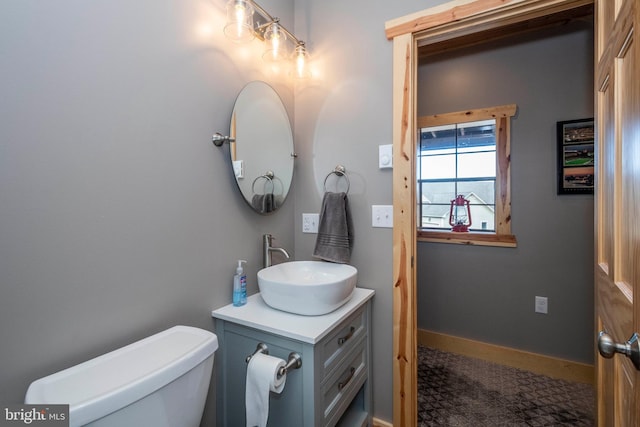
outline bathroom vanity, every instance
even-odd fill
[[[288,371],[284,389],[280,394],[270,393],[268,426],[350,426],[361,427],[371,425],[371,391],[370,330],[371,306],[370,301],[374,294],[373,290],[355,288],[352,298],[345,305],[330,313],[319,316],[303,316],[276,310],[266,305],[259,293],[250,296],[246,305],[241,307],[229,305],[213,311],[212,315],[216,320],[216,331],[219,342],[219,349],[216,356],[217,376],[217,426],[245,426],[245,390],[247,367],[246,358],[254,353],[260,342],[268,346],[268,354],[287,361],[290,353],[298,353],[302,360],[301,368]]]

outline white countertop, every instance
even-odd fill
[[[316,316],[307,316],[294,314],[274,309],[266,305],[259,292],[249,297],[246,305],[237,308],[231,304],[212,311],[212,317],[276,334],[311,344],[316,344],[334,327],[373,297],[375,290],[356,287],[350,300],[342,306],[334,311],[324,315]]]

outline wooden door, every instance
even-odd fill
[[[598,140],[596,184],[596,251],[595,255],[596,309],[596,331],[606,331],[616,343],[624,343],[636,331],[640,332],[640,204],[640,71],[638,64],[640,44],[636,39],[640,36],[640,0],[596,0],[596,70],[595,74],[596,94],[596,123]],[[599,426],[640,426],[640,374],[628,357],[618,354],[611,358],[597,357],[597,402]]]

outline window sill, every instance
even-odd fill
[[[417,233],[417,241],[456,244],[483,246],[512,247],[517,247],[517,243],[515,235],[509,234],[501,234],[474,232],[465,232],[465,233],[446,231],[431,231],[419,230]]]

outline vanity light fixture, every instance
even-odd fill
[[[292,59],[295,63],[293,75],[298,78],[310,77],[307,64],[310,57],[304,41],[300,40],[280,23],[279,19],[272,16],[253,0],[227,0],[227,23],[224,28],[225,35],[235,42],[244,43],[257,38],[267,43],[267,48],[262,56],[265,61],[274,62]],[[289,55],[290,50],[289,43],[294,45],[293,54]]]

